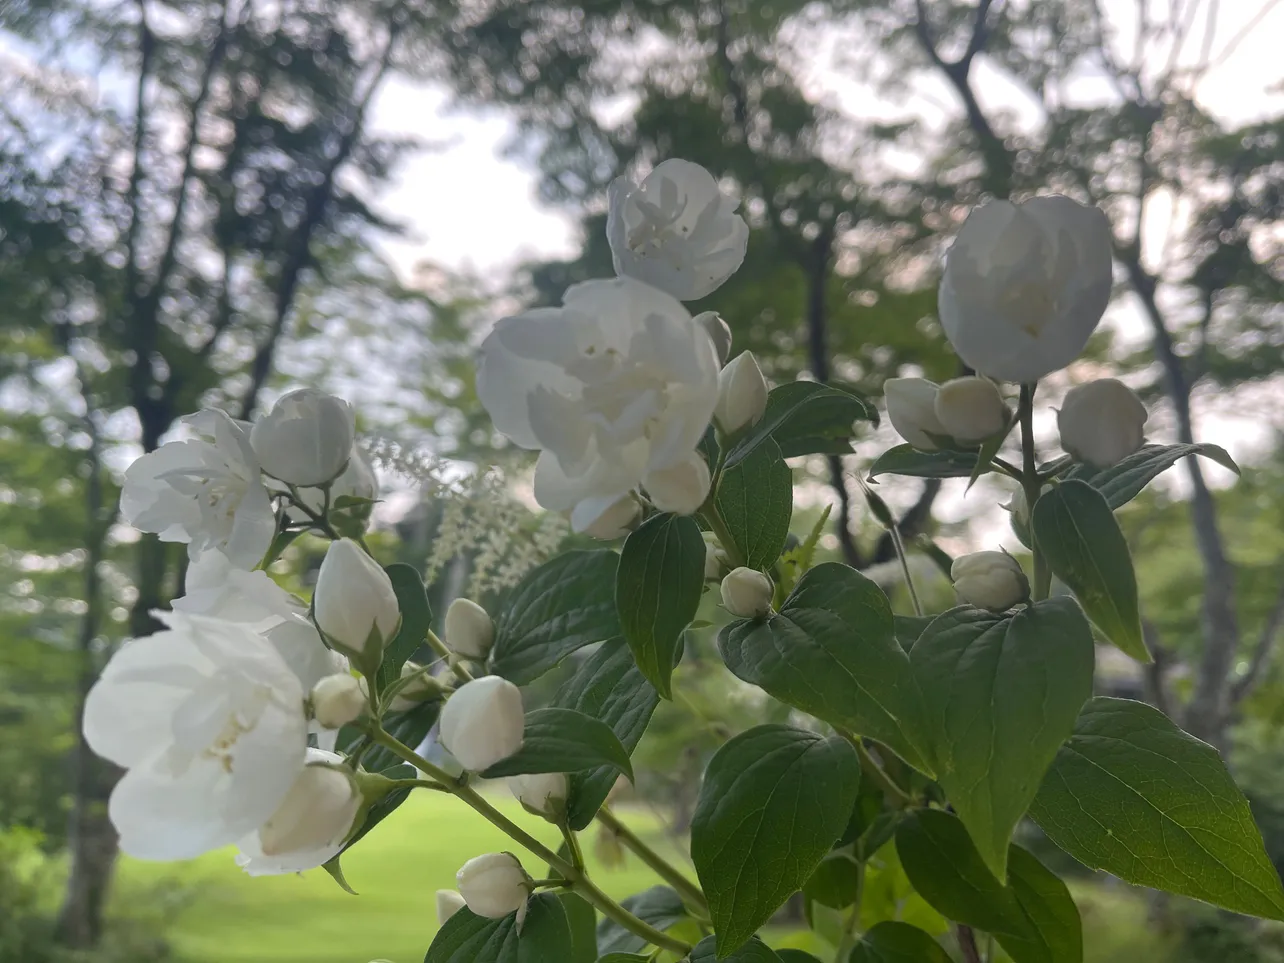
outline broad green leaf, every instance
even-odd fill
[[[914,616],[894,615],[894,626],[895,636],[901,645],[907,652],[911,650],[923,632],[933,620],[935,616]]]
[[[621,905],[639,919],[662,931],[666,930],[688,917],[688,913],[681,899],[675,891],[665,886],[656,886],[621,901]],[[598,952],[605,956],[615,953],[636,953],[647,946],[647,942],[612,920],[605,917],[598,922],[597,937]]]
[[[907,444],[902,444],[889,449],[877,458],[869,470],[870,479],[884,473],[924,478],[970,478],[983,467],[979,461],[977,452],[946,450],[927,452],[918,450]]]
[[[1010,835],[1037,792],[1044,775],[1093,689],[1094,648],[1091,630],[1077,604],[1067,597],[1041,601],[1012,616],[961,606],[942,614],[925,630],[909,654],[925,707],[925,741],[939,781],[996,878],[1004,880]]]
[[[598,963],[651,963],[651,957],[647,955],[631,953],[609,953],[599,958]]]
[[[1136,579],[1127,542],[1103,495],[1086,482],[1071,480],[1055,486],[1037,500],[1032,515],[1034,537],[1054,574],[1073,590],[1088,616],[1109,639],[1127,654],[1143,662],[1151,661],[1142,636]]]
[[[892,613],[887,598],[872,581],[840,563],[821,563],[804,574],[778,612],[765,620],[736,620],[723,627],[718,636],[718,648],[728,668],[742,680],[758,686],[776,698],[834,725],[868,736],[889,746],[910,764],[930,774],[930,768],[915,745],[922,709],[909,658],[896,640]]]
[[[775,442],[767,438],[742,459],[724,469],[719,481],[715,499],[716,506],[745,566],[760,570],[770,569],[784,549],[792,514],[793,475]]]
[[[527,685],[577,649],[621,634],[615,603],[615,578],[619,555],[609,550],[569,551],[536,568],[507,594],[496,622],[496,638],[491,658],[491,671],[519,685]]]
[[[1284,892],[1246,802],[1215,749],[1179,729],[1161,711],[1142,703],[1098,696],[1089,702],[1047,776],[1029,813],[1055,843],[1089,867],[1103,870],[1129,882],[1199,899],[1237,912],[1284,920]]]
[[[607,724],[630,753],[636,748],[659,702],[658,692],[642,675],[623,639],[616,638],[603,643],[558,691],[552,701],[553,706],[580,711]],[[590,824],[618,778],[617,767],[607,765],[571,773],[568,805],[568,821],[572,829],[582,830]]]
[[[599,766],[613,766],[632,780],[633,774],[629,754],[608,724],[583,713],[569,709],[550,707],[530,711],[526,714],[523,744],[517,753],[488,768],[483,774],[487,779],[534,773],[574,772]]]
[[[397,563],[385,567],[397,598],[402,620],[398,633],[385,649],[378,675],[378,687],[380,691],[400,677],[401,668],[424,642],[432,623],[433,616],[421,575],[413,566]]]
[[[756,937],[753,937],[732,951],[728,952],[716,947],[715,937],[706,937],[694,948],[688,958],[689,963],[747,963],[780,963],[780,957]]]
[[[860,782],[860,765],[855,751],[847,741],[781,725],[764,725],[738,735],[721,747],[708,764],[691,826],[691,855],[708,901],[722,956],[743,945],[808,878],[845,828]]]
[[[873,926],[852,951],[847,963],[952,963],[950,957],[935,939],[924,931],[906,923],[885,920]]]
[[[819,959],[813,955],[804,951],[793,948],[784,948],[776,950],[780,963],[822,963]]]
[[[706,546],[695,518],[662,513],[652,517],[629,536],[624,544],[616,573],[615,598],[621,628],[642,674],[667,698],[670,693],[670,680],[683,631],[695,617],[703,591]]]
[[[842,909],[855,903],[860,896],[862,867],[849,850],[830,854],[823,858],[802,888],[805,897],[828,907]]]
[[[1146,445],[1107,469],[1097,469],[1085,464],[1078,465],[1064,476],[1066,480],[1075,479],[1087,482],[1102,493],[1111,509],[1118,509],[1138,495],[1150,481],[1185,457],[1196,454],[1207,457],[1237,474],[1241,471],[1226,450],[1214,444],[1175,444],[1171,445]]]
[[[957,816],[938,810],[919,810],[903,821],[896,834],[896,844],[901,863],[916,890],[943,916],[992,933],[1016,963],[1082,963],[1082,929],[1078,911],[1064,883],[1023,848],[1012,844],[1009,851],[1009,885],[1003,886],[993,877]]]
[[[550,894],[539,894],[531,897],[520,935],[517,930],[515,913],[495,921],[477,916],[465,908],[454,914],[438,932],[427,952],[423,963],[565,963],[572,958],[573,946],[571,933],[562,904],[557,897]]]
[[[562,893],[559,898],[566,916],[572,939],[573,951],[566,963],[596,963],[598,956],[596,938],[596,913],[591,904],[575,893]]]
[[[877,409],[857,395],[837,387],[803,380],[779,386],[771,391],[763,417],[732,443],[728,456],[728,465],[741,460],[767,439],[774,440],[785,459],[809,453],[850,453],[855,421],[866,421],[878,425]]]

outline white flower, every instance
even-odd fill
[[[532,880],[515,857],[508,853],[490,853],[470,859],[457,873],[457,887],[469,910],[478,916],[494,919],[499,919],[524,909],[532,888]]]
[[[1030,383],[1071,363],[1082,351],[1106,309],[1111,294],[1111,228],[1103,212],[1059,195],[1036,197],[1020,205],[997,199],[971,212],[948,253],[939,293],[939,316],[945,334],[963,361],[980,373],[1005,381]]]
[[[335,479],[345,468],[353,447],[355,428],[353,411],[346,401],[316,389],[301,389],[283,395],[271,409],[251,430],[251,441],[263,471],[281,481],[299,486],[318,486]]]
[[[477,603],[463,597],[454,599],[448,607],[444,622],[445,641],[451,650],[460,655],[473,660],[483,660],[489,653],[495,639],[495,625],[488,613]]]
[[[704,167],[678,158],[663,161],[637,186],[620,177],[610,185],[607,233],[617,274],[640,279],[684,301],[700,299],[718,288],[744,261],[749,233],[748,225],[736,212],[739,201],[722,193],[715,179]]]
[[[995,384],[986,378],[976,377],[961,377],[947,382],[938,389],[934,403],[934,412],[938,421],[952,438],[965,445],[975,444],[998,434],[1007,426],[1010,414]]]
[[[307,763],[276,810],[257,831],[247,836],[238,843],[237,865],[253,876],[295,873],[321,866],[339,853],[356,820],[362,800],[353,779],[347,774],[317,763],[342,764],[342,756],[317,749],[307,749]]]
[[[436,910],[439,926],[442,926],[459,911],[466,907],[466,903],[462,896],[455,890],[436,890]]]
[[[767,407],[768,395],[768,385],[755,358],[751,352],[745,350],[724,367],[719,377],[719,396],[715,409],[715,419],[723,431],[729,434],[755,423],[762,417]]]
[[[332,643],[351,655],[362,655],[377,659],[383,648],[394,636],[400,621],[399,604],[389,576],[355,541],[345,538],[331,543],[321,564],[314,593],[313,612],[317,626]]]
[[[1026,599],[1030,593],[1028,581],[1019,563],[1006,553],[997,551],[983,551],[957,557],[951,565],[951,575],[957,595],[963,602],[994,611],[1003,611]]]
[[[276,520],[247,431],[222,411],[208,409],[180,420],[198,435],[194,439],[170,442],[136,460],[126,472],[121,497],[121,511],[126,520],[139,530],[158,534],[162,541],[187,543],[193,560],[209,549],[219,549],[238,567],[249,569],[260,563],[276,533]]]
[[[1072,388],[1066,395],[1063,406],[1057,414],[1062,448],[1077,459],[1100,469],[1110,467],[1140,448],[1144,440],[1144,427],[1149,415],[1145,406],[1132,390],[1116,379],[1100,379]]]
[[[567,289],[563,308],[542,308],[501,320],[483,343],[477,375],[477,392],[497,428],[522,448],[541,449],[533,485],[537,502],[553,511],[570,511],[573,529],[583,532],[650,474],[685,462],[703,438],[718,396],[718,366],[711,338],[673,297],[631,278],[585,282]]]
[[[693,319],[694,323],[705,328],[714,343],[719,365],[725,365],[731,349],[733,339],[729,324],[715,312],[707,311],[696,315]]]
[[[281,803],[304,764],[307,728],[302,686],[274,648],[245,625],[181,613],[160,613],[169,629],[126,643],[109,662],[85,701],[84,725],[85,738],[96,753],[128,770],[111,794],[108,811],[126,853],[141,859],[172,860],[191,858],[239,840],[262,825]]]
[[[683,460],[665,468],[653,470],[644,477],[643,482],[652,503],[661,511],[687,515],[695,513],[707,498],[711,485],[710,471],[703,457],[697,452],[693,452]]]
[[[632,493],[623,496],[610,506],[590,525],[585,528],[584,533],[598,539],[611,540],[626,536],[635,526],[642,512],[642,506]]]
[[[439,731],[440,742],[467,771],[479,772],[515,754],[522,747],[524,734],[524,712],[520,690],[512,683],[498,676],[484,676],[466,683],[451,695],[441,713]]]
[[[934,451],[939,447],[928,434],[943,436],[949,434],[935,412],[935,404],[939,388],[935,383],[921,378],[896,378],[885,381],[884,388],[888,417],[896,431],[914,448],[924,451]]]
[[[359,679],[350,673],[337,673],[321,678],[311,690],[310,699],[316,721],[325,729],[337,729],[354,721],[368,709],[368,694],[364,679]]]
[[[507,785],[514,796],[528,811],[545,816],[554,816],[564,810],[569,794],[569,781],[566,773],[543,773],[521,775],[508,778]]]
[[[745,567],[738,567],[722,579],[720,590],[724,606],[731,615],[740,618],[761,618],[769,614],[774,591],[774,585],[771,579],[761,572]]]

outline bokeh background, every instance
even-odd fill
[[[380,555],[424,568],[439,613],[459,593],[490,602],[541,559],[573,542],[560,519],[538,515],[529,496],[529,464],[492,433],[471,389],[471,353],[492,320],[525,305],[555,303],[569,282],[612,273],[604,229],[606,185],[676,155],[705,164],[739,197],[753,233],[743,270],[695,310],[718,310],[776,383],[802,377],[843,382],[876,398],[886,377],[958,373],[933,314],[941,252],[972,204],[1054,190],[1103,206],[1114,226],[1117,297],[1085,357],[1041,388],[1039,426],[1052,446],[1055,399],[1075,382],[1117,373],[1147,401],[1152,440],[1219,442],[1245,466],[1241,480],[1209,463],[1180,465],[1121,514],[1138,564],[1146,631],[1157,661],[1147,671],[1103,651],[1098,689],[1153,702],[1224,752],[1252,802],[1273,857],[1284,862],[1284,434],[1284,66],[1284,4],[1263,0],[0,0],[0,963],[353,963],[419,960],[435,929],[433,895],[468,857],[497,847],[487,825],[436,797],[407,804],[344,861],[355,898],[321,874],[250,881],[221,852],[187,865],[147,865],[118,857],[104,806],[116,775],[77,742],[78,703],[115,645],[154,626],[148,613],[183,591],[184,553],[122,526],[115,510],[122,469],[175,433],[179,416],[207,404],[250,418],[290,386],[321,385],[354,401],[385,486],[373,540]],[[638,753],[639,782],[617,809],[655,845],[679,850],[704,760],[730,734],[784,712],[739,688],[712,656],[706,631],[691,633],[674,703],[665,703]],[[1282,928],[1130,888],[1076,866],[1025,828],[1026,841],[1067,877],[1081,903],[1091,963],[1276,963],[1284,959]],[[886,480],[879,487],[911,541],[914,568],[936,610],[950,601],[922,538],[950,552],[1003,545],[1016,552],[999,484]],[[852,478],[891,438],[884,428],[862,437],[853,456],[800,463],[795,530],[804,532],[831,506],[822,548],[897,589],[890,554]],[[870,907],[939,931],[944,923],[911,898],[889,849],[870,882]],[[616,896],[655,882],[602,837],[593,857]],[[319,546],[301,541],[272,570],[286,586],[307,593]],[[807,946],[796,905],[772,929],[775,940]]]

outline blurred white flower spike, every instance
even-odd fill
[[[247,429],[220,410],[207,409],[180,420],[198,436],[194,439],[169,442],[136,460],[125,473],[120,509],[127,522],[142,531],[157,534],[162,541],[187,543],[193,560],[209,549],[219,549],[238,568],[251,569],[259,563],[273,540],[277,526],[273,509]]]
[[[743,263],[750,229],[736,210],[739,201],[723,193],[713,175],[698,164],[675,158],[662,162],[638,185],[619,177],[610,186],[607,233],[617,274],[642,280],[684,301],[701,299],[720,287]]]
[[[497,429],[521,447],[541,450],[534,481],[535,499],[548,510],[569,511],[573,529],[584,532],[652,473],[661,473],[690,459],[706,430],[718,398],[718,359],[709,333],[670,295],[632,278],[587,281],[567,289],[561,308],[540,308],[500,320],[482,344],[476,388]]]
[[[940,320],[947,338],[963,361],[979,373],[1010,382],[1031,383],[1070,364],[1082,352],[1107,307],[1111,292],[1111,229],[1104,212],[1062,196],[1039,196],[1018,205],[999,199],[972,211],[947,254],[938,303]]]

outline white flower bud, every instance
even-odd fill
[[[721,582],[721,595],[725,608],[734,616],[741,618],[763,618],[770,612],[774,589],[773,581],[761,572],[745,567],[739,567],[730,572]]]
[[[355,431],[353,411],[346,401],[314,389],[303,389],[285,394],[263,418],[252,427],[250,437],[251,444],[264,472],[282,481],[299,486],[318,486],[335,479],[347,465],[352,449]]]
[[[436,890],[436,910],[439,926],[444,926],[446,922],[460,910],[466,908],[466,902],[457,890]]]
[[[314,717],[321,726],[328,729],[337,729],[354,721],[368,709],[368,698],[365,682],[349,673],[339,673],[325,677],[318,681],[311,691],[311,699]]]
[[[562,812],[569,797],[569,780],[565,773],[547,773],[545,774],[528,774],[511,777],[507,780],[508,787],[516,799],[529,811],[546,816],[556,816]]]
[[[1067,393],[1063,406],[1057,414],[1062,448],[1077,459],[1100,469],[1109,467],[1141,448],[1144,438],[1144,426],[1148,418],[1146,407],[1132,390],[1116,379],[1100,379],[1075,387]]]
[[[458,889],[469,910],[481,917],[499,919],[523,909],[532,890],[532,880],[515,857],[508,853],[490,853],[471,859],[458,871],[456,879]]]
[[[939,447],[928,434],[943,435],[949,434],[936,415],[935,404],[939,388],[935,383],[921,378],[893,378],[884,383],[885,400],[889,419],[897,432],[914,448],[924,451],[934,451]]]
[[[642,506],[632,494],[626,494],[607,506],[597,518],[583,529],[584,534],[603,540],[612,540],[626,536],[634,527],[642,512]]]
[[[732,333],[726,321],[713,311],[707,311],[696,315],[692,321],[706,329],[716,348],[719,366],[725,365],[732,345]]]
[[[350,655],[377,658],[396,632],[400,619],[399,605],[390,579],[385,571],[353,540],[345,538],[331,543],[321,565],[314,594],[314,616],[317,626],[335,646]]]
[[[483,660],[489,653],[495,639],[495,625],[488,613],[480,605],[466,598],[455,598],[448,607],[444,623],[445,642],[452,651],[464,657],[475,660]]]
[[[480,772],[516,753],[522,747],[524,732],[524,713],[520,689],[509,681],[497,676],[485,676],[466,683],[452,694],[443,708],[440,720],[440,742],[467,771]]]
[[[304,768],[277,810],[259,830],[259,842],[264,855],[278,857],[288,853],[326,849],[340,844],[350,831],[361,802],[360,794],[350,775],[322,765],[310,764]]]
[[[995,551],[983,551],[957,557],[951,567],[951,575],[957,595],[965,603],[994,611],[1003,611],[1026,599],[1029,593],[1028,581],[1019,563],[1006,553]]]
[[[692,452],[686,459],[666,468],[649,472],[643,479],[643,483],[652,502],[659,510],[687,515],[692,514],[698,510],[708,495],[711,483],[710,471],[702,456],[697,452]]]
[[[745,350],[723,368],[719,376],[719,394],[714,417],[724,432],[733,433],[758,421],[766,410],[768,395],[767,383],[753,354]]]
[[[717,539],[717,536],[710,532],[703,532],[706,549],[704,571],[704,579],[709,580],[719,580],[726,561],[726,555]]]
[[[415,662],[408,661],[402,665],[400,673],[401,679],[414,678],[398,690],[391,703],[390,709],[395,712],[405,711],[423,702],[441,698],[444,693],[442,685],[428,671],[425,667]]]
[[[975,444],[998,434],[1007,426],[1010,414],[995,384],[988,379],[974,376],[954,379],[940,386],[937,392],[933,407],[937,419],[951,437],[965,445]]]

